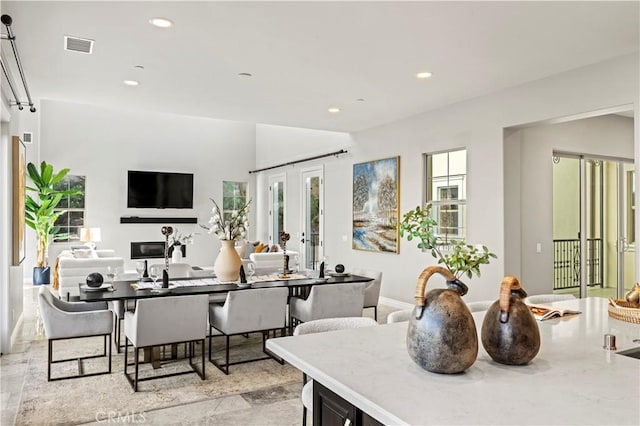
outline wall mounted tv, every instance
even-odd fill
[[[162,209],[166,208],[185,209],[189,209],[193,208],[193,174],[181,173],[172,173],[148,171],[140,171],[128,170],[127,208],[155,208]]]

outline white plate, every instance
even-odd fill
[[[99,287],[89,287],[88,285],[84,284],[79,287],[84,291],[90,292],[105,291],[109,291],[113,290],[112,284],[110,283],[104,283]]]
[[[330,272],[329,275],[333,277],[341,277],[350,276],[350,273],[344,272],[345,273]]]
[[[151,289],[151,293],[161,294],[165,294],[169,293],[172,289],[170,288],[154,288],[156,289]]]

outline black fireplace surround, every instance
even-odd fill
[[[153,242],[131,242],[131,259],[143,259],[160,258],[164,258],[165,241],[155,241]],[[186,256],[186,245],[180,245],[183,257]],[[169,247],[169,257],[172,254],[174,247]]]

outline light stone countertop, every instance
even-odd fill
[[[479,342],[478,359],[465,373],[453,375],[432,374],[422,369],[409,358],[405,345],[407,322],[356,329],[272,339],[267,340],[267,348],[384,424],[437,425],[447,424],[540,425],[640,425],[640,360],[603,350],[604,333],[615,334],[618,351],[640,346],[631,340],[640,338],[640,325],[619,321],[608,316],[606,298],[587,298],[553,303],[554,306],[581,310],[583,314],[540,322],[541,348],[536,358],[527,366],[507,366],[493,362]],[[484,313],[475,313],[474,317],[479,333]]]

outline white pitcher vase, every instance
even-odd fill
[[[181,263],[182,261],[182,254],[181,245],[174,245],[172,253],[172,263]]]
[[[224,282],[238,281],[240,268],[242,264],[241,260],[235,248],[235,240],[221,240],[221,248],[214,264],[214,271],[219,281]]]

